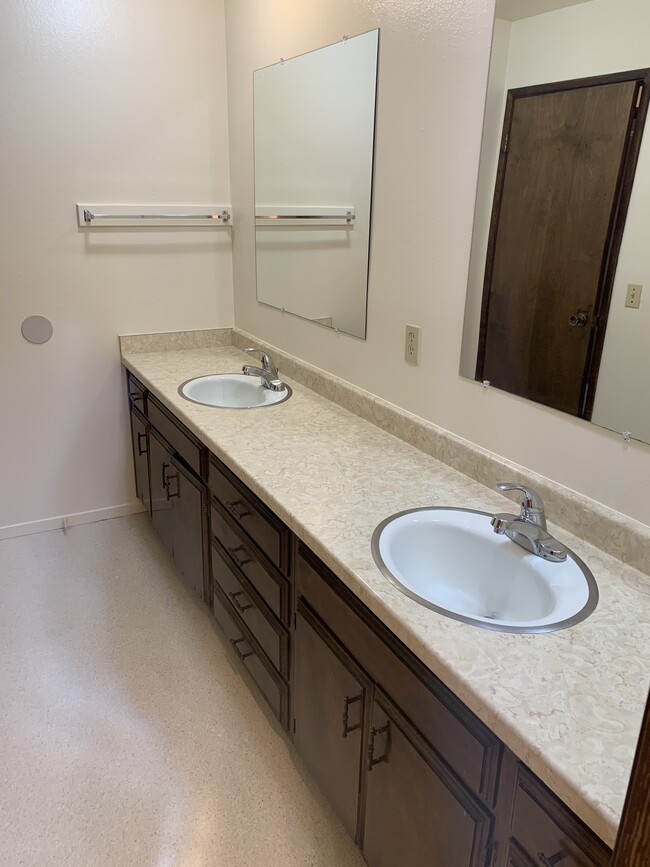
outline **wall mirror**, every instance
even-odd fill
[[[650,94],[650,48],[645,34],[650,31],[650,5],[641,0],[497,0],[481,153],[460,367],[460,374],[572,414],[650,444],[650,259],[646,252],[650,216],[650,131],[644,128]]]
[[[254,138],[257,299],[261,302],[346,333],[365,339],[370,235],[378,43],[378,29],[254,71]]]

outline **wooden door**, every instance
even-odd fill
[[[365,826],[363,834],[363,853],[370,867],[483,867],[488,861],[492,822],[492,817],[410,727],[395,708],[382,697],[373,704],[367,767]]]
[[[367,685],[350,660],[304,603],[299,599],[294,640],[295,660],[293,687],[293,709],[295,725],[294,742],[296,749],[352,837],[357,838],[358,814],[363,722]]]
[[[172,502],[168,495],[167,475],[171,466],[172,455],[166,445],[158,436],[152,428],[149,436],[150,468],[151,513],[153,525],[169,553],[173,558]]]
[[[136,489],[136,494],[143,504],[146,510],[151,514],[151,500],[149,482],[149,455],[147,422],[137,409],[132,407],[130,413]]]
[[[172,544],[174,561],[185,583],[193,593],[204,599],[204,540],[207,534],[206,513],[206,488],[188,472],[173,456],[166,471],[167,487],[167,496],[172,508]]]
[[[488,247],[476,378],[508,391],[578,416],[589,417],[615,269],[647,103],[640,104],[645,79],[636,72],[509,91]]]

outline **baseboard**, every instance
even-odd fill
[[[54,530],[61,530],[77,525],[91,523],[138,513],[144,510],[140,500],[135,502],[69,515],[56,517],[30,522],[0,527],[0,540]]]

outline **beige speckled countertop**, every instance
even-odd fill
[[[377,523],[395,512],[420,506],[451,505],[489,511],[512,511],[512,501],[285,376],[294,391],[291,399],[274,407],[254,410],[228,410],[199,406],[180,397],[177,386],[191,377],[210,373],[239,371],[247,356],[232,346],[150,351],[155,344],[130,340],[122,342],[122,362],[222,460],[362,599],[364,603],[611,847],[616,836],[647,693],[650,656],[650,582],[648,576],[550,522],[550,529],[589,565],[599,585],[600,604],[590,619],[565,631],[535,635],[514,635],[485,630],[441,616],[405,596],[381,575],[371,555],[370,540]]]

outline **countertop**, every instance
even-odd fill
[[[183,399],[176,390],[185,379],[209,373],[238,372],[249,357],[232,346],[212,348],[137,352],[123,349],[122,362],[279,516],[438,677],[603,840],[612,847],[617,833],[647,693],[650,656],[650,580],[648,576],[549,522],[549,530],[578,554],[592,570],[601,593],[598,608],[586,621],[564,631],[526,636],[489,631],[446,618],[408,598],[384,578],[372,559],[370,540],[377,523],[395,512],[422,506],[446,505],[489,511],[512,511],[513,502],[287,377],[294,393],[289,401],[263,409],[231,410],[200,406]]]

